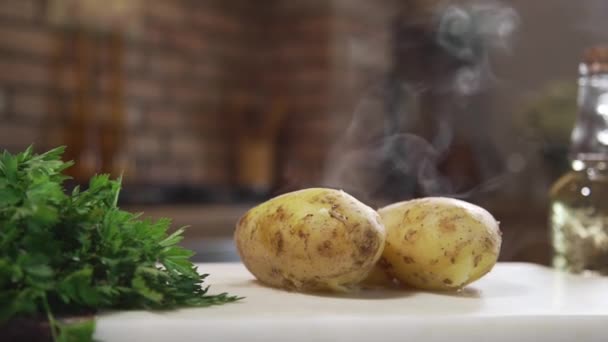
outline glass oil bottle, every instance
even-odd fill
[[[561,177],[552,187],[550,193],[550,208],[549,219],[553,249],[553,264],[556,268],[574,273],[596,273],[608,275],[608,47],[593,47],[586,51],[579,67],[578,113],[575,126],[572,132],[570,154],[571,170]]]

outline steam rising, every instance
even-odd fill
[[[435,33],[427,38],[438,53],[453,66],[439,84],[423,80],[414,80],[394,71],[387,74],[384,82],[372,88],[360,101],[343,136],[337,143],[328,160],[324,185],[344,189],[365,200],[378,204],[383,202],[408,199],[416,196],[445,195],[463,197],[477,191],[486,191],[496,186],[499,179],[492,179],[460,194],[455,193],[455,186],[440,170],[439,166],[449,150],[454,134],[453,121],[460,119],[454,117],[454,111],[449,110],[436,113],[434,135],[427,141],[415,131],[427,113],[421,112],[419,100],[424,94],[437,89],[449,93],[449,98],[462,105],[468,97],[476,94],[493,79],[489,66],[488,54],[492,51],[504,51],[509,47],[508,39],[517,27],[518,18],[514,10],[498,2],[484,1],[457,5],[437,6],[433,12],[434,17],[424,30]],[[401,62],[398,54],[393,62],[398,70]],[[393,44],[410,46],[396,40]],[[431,59],[435,56],[421,56]],[[415,55],[421,51],[411,51]]]
[[[504,49],[508,48],[508,39],[514,31],[518,23],[518,17],[514,10],[497,2],[489,1],[481,3],[474,3],[461,6],[450,5],[443,9],[438,10],[438,29],[437,39],[438,43],[457,58],[465,60],[478,60],[483,58],[488,49],[493,49],[497,48]]]
[[[445,51],[460,60],[471,63],[471,67],[463,67],[456,71],[454,82],[455,91],[465,96],[474,94],[482,88],[481,83],[484,78],[491,78],[492,74],[489,67],[488,56],[488,51],[506,51],[509,46],[509,39],[517,27],[519,20],[517,14],[512,8],[504,6],[497,2],[490,1],[481,3],[473,3],[461,6],[451,5],[437,11],[437,42]]]

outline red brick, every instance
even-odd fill
[[[172,40],[173,45],[177,50],[183,51],[187,53],[199,55],[205,52],[207,45],[204,38],[198,31],[194,30],[187,31],[182,31],[175,35]]]
[[[180,179],[180,171],[178,166],[165,162],[160,162],[154,163],[148,167],[144,169],[140,169],[138,176],[142,182],[146,183],[161,184],[180,184],[185,182]]]
[[[0,0],[0,16],[4,17],[24,19],[29,20],[33,20],[35,17],[38,9],[34,0]]]
[[[10,27],[4,26],[0,26],[0,48],[12,51],[28,53],[47,57],[52,55],[57,52],[60,42],[57,36],[53,35],[50,31],[33,28],[25,28],[17,26]]]
[[[59,89],[70,93],[75,92],[79,84],[78,75],[74,67],[64,67],[57,71],[51,71],[50,73],[52,78],[56,78],[55,83],[54,83]]]
[[[130,147],[135,155],[141,158],[148,158],[157,159],[161,156],[161,152],[163,151],[162,143],[160,138],[152,133],[148,134],[138,134],[130,137],[129,143]]]
[[[57,146],[65,145],[66,141],[65,140],[65,127],[61,126],[54,125],[49,127],[45,127],[43,132],[41,134],[44,138],[40,147],[45,149],[45,150],[53,148]]]
[[[309,0],[305,1],[280,1],[276,3],[275,8],[276,11],[283,15],[297,14],[310,16],[313,15],[318,15],[324,13],[329,13],[331,2],[323,0]]]
[[[307,44],[288,44],[277,47],[276,54],[281,61],[304,61],[327,62],[330,57],[329,45],[322,42],[317,43]]]
[[[174,78],[182,76],[186,70],[184,61],[179,57],[173,54],[167,54],[160,52],[162,53],[155,55],[151,56],[149,62],[149,70],[151,73]]]
[[[24,85],[49,86],[50,82],[50,68],[44,65],[24,62],[13,60],[0,60],[0,82]]]
[[[312,144],[306,141],[306,139],[300,139],[291,146],[293,154],[297,156],[298,159],[303,160],[307,160],[312,161],[316,163],[323,163],[327,157],[329,149],[332,145],[332,143],[323,142],[319,141]]]
[[[128,75],[123,74],[121,75],[117,75],[112,71],[108,69],[104,69],[98,74],[94,76],[94,79],[97,83],[97,90],[106,95],[106,96],[110,96],[112,93],[116,93],[117,87],[122,87],[123,97],[125,91],[125,87],[130,86],[140,86],[139,80],[131,80]],[[158,84],[158,82],[154,80],[146,81],[141,80],[141,83],[150,83],[152,87],[156,84]],[[143,92],[147,91],[145,88],[139,91]],[[134,91],[137,93],[138,89]],[[126,93],[131,94],[130,91]]]
[[[125,48],[124,57],[124,66],[127,71],[139,70],[143,69],[146,62],[146,58],[145,54],[143,50],[140,46],[127,45]]]
[[[162,95],[162,84],[156,81],[139,79],[128,79],[125,85],[126,91],[127,96],[130,96],[147,100],[155,101],[160,99]]]
[[[102,71],[98,76],[97,74],[96,81],[98,90],[104,94],[107,94],[111,88],[112,79],[112,75],[108,72],[106,71]]]
[[[304,83],[313,83],[317,84],[330,82],[331,73],[325,68],[307,68],[305,69],[297,70],[292,73],[292,81],[299,84]]]
[[[201,161],[197,160],[195,161],[184,165],[180,165],[180,178],[192,185],[196,185],[207,184],[207,183],[204,165]]]
[[[17,124],[3,121],[0,124],[0,149],[6,148],[15,151],[22,150],[33,143],[38,144],[41,142],[41,138],[40,133],[37,127],[30,125]]]
[[[145,27],[143,34],[142,40],[145,42],[154,46],[158,46],[164,40],[165,34],[165,30],[160,26],[149,23]]]
[[[142,108],[136,105],[128,104],[126,106],[126,118],[127,124],[129,128],[134,129],[138,128],[143,122],[143,115]]]
[[[146,124],[150,127],[162,129],[175,129],[185,125],[184,120],[180,114],[180,113],[173,109],[154,108],[151,111],[143,113],[143,119]]]
[[[243,55],[249,53],[248,50],[244,50],[242,45],[229,42],[223,41],[221,42],[213,42],[213,47],[210,51],[210,53],[219,58],[225,63],[229,60],[232,61],[236,60],[243,61]]]
[[[229,152],[228,148],[225,141],[219,138],[215,137],[207,137],[204,142],[203,147],[204,159],[208,162],[212,162],[223,159],[226,157]]]
[[[49,115],[52,107],[52,101],[51,97],[45,94],[37,93],[22,93],[16,92],[13,97],[13,111],[16,116],[32,120],[39,120]]]
[[[5,113],[8,107],[9,100],[9,96],[7,92],[4,89],[0,88],[0,118]]]
[[[227,164],[225,158],[219,158],[213,159],[209,158],[205,158],[202,163],[200,167],[202,174],[200,178],[201,183],[205,184],[209,184],[218,185],[227,184],[229,181],[230,174],[227,170]]]
[[[170,152],[171,157],[178,159],[186,160],[196,158],[202,154],[201,138],[195,136],[181,135],[175,135],[169,140]]]
[[[180,7],[181,2],[173,0],[160,0],[158,1],[150,1],[146,2],[144,14],[151,17],[150,18],[152,21],[159,20],[165,23],[177,24],[183,21],[186,11],[181,5]]]
[[[216,79],[220,77],[226,71],[222,69],[226,67],[212,61],[206,62],[202,61],[197,63],[192,67],[188,71],[193,73],[192,74],[198,78],[207,79]]]
[[[111,100],[109,96],[105,96],[101,97],[97,97],[91,105],[91,111],[96,118],[100,124],[111,124],[113,117],[112,112],[113,110]]]
[[[229,114],[219,106],[209,106],[192,112],[188,118],[189,126],[199,134],[203,136],[207,140],[224,134],[226,127],[232,127],[231,124]]]
[[[330,24],[333,25],[335,19],[328,16],[319,16],[304,18],[286,16],[278,19],[274,26],[270,28],[270,34],[273,38],[283,40],[295,37],[310,37],[307,39],[327,39],[333,28]]]
[[[328,105],[330,100],[329,95],[325,92],[300,92],[294,91],[291,96],[286,100],[291,108],[322,108]]]
[[[185,84],[187,85],[177,85],[170,87],[169,92],[170,96],[176,103],[188,106],[197,106],[203,103],[207,104],[211,104],[215,103],[219,100],[218,95],[218,91],[212,86],[206,85]]]
[[[238,16],[233,16],[221,13],[215,10],[206,9],[202,9],[191,13],[191,16],[193,24],[200,27],[205,27],[217,32],[224,33],[237,33],[243,27]]]

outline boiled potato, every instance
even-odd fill
[[[312,188],[284,194],[259,205],[250,210],[239,220],[235,233],[236,245],[241,258],[248,270],[260,281],[270,286],[300,291],[318,291],[325,290],[346,291],[366,277],[382,254],[385,241],[385,231],[377,212],[343,191],[321,188]]]
[[[378,210],[387,231],[386,245],[381,259],[378,264],[373,278],[366,280],[367,284],[377,284],[394,278],[404,284],[417,288],[431,290],[445,290],[458,289],[478,279],[490,271],[496,262],[499,254],[501,243],[501,234],[497,222],[489,212],[477,206],[460,200],[445,198],[431,197],[393,204]],[[384,279],[378,275],[379,270],[388,276]]]

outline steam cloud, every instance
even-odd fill
[[[455,119],[453,111],[441,112],[436,118],[434,135],[427,140],[415,132],[416,125],[420,122],[422,115],[419,100],[424,93],[431,91],[448,92],[452,98],[462,100],[476,94],[494,80],[489,65],[489,52],[509,49],[508,41],[518,24],[518,17],[514,10],[500,2],[484,1],[458,4],[437,5],[433,12],[433,18],[425,29],[433,34],[427,38],[440,54],[455,65],[450,71],[449,76],[438,83],[428,82],[389,72],[379,84],[375,86],[365,95],[357,106],[349,125],[329,156],[324,181],[325,186],[341,188],[366,201],[379,205],[389,201],[404,200],[417,196],[448,195],[454,197],[468,196],[473,192],[486,190],[496,186],[498,179],[494,179],[461,193],[455,193],[455,186],[440,170],[438,166],[449,149],[453,138],[454,130],[452,126]],[[398,65],[401,61],[397,55],[393,63]],[[421,58],[433,58],[425,55]]]

